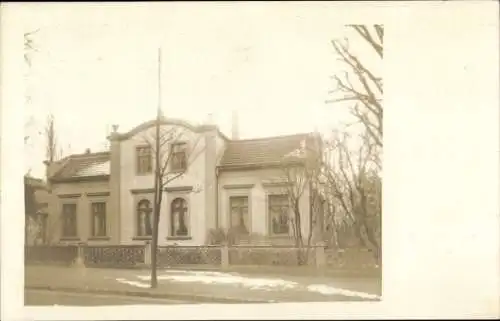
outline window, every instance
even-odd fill
[[[95,202],[91,204],[92,214],[92,236],[96,236],[98,237],[102,236],[106,236],[106,203],[104,202]]]
[[[137,210],[137,220],[138,218],[137,225],[138,223],[137,230],[137,236],[152,236],[152,211],[151,204],[149,200],[142,200],[138,203]]]
[[[142,147],[137,147],[137,173],[140,174],[147,174],[152,172],[152,159],[151,148],[148,146],[140,146]]]
[[[181,171],[186,170],[187,166],[186,147],[187,143],[176,143],[171,145],[172,150],[171,169],[173,171]]]
[[[77,237],[77,222],[76,211],[77,209],[76,204],[63,204],[62,210],[63,218],[62,216],[63,221],[62,228],[63,226],[62,236],[65,237]]]
[[[171,211],[170,236],[188,236],[187,217],[187,209],[188,211],[187,202],[182,198],[177,198],[172,201],[171,206]]]
[[[248,230],[249,225],[248,204],[248,196],[230,196],[230,221],[231,219],[230,225],[232,228],[236,228],[240,233],[245,234],[249,234],[249,228]]]
[[[269,213],[271,224],[271,234],[276,235],[283,235],[289,233],[289,202],[288,197],[285,193],[284,195],[269,195],[268,199]]]

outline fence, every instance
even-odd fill
[[[221,247],[217,246],[159,246],[157,253],[157,261],[159,266],[200,265],[218,266],[222,265],[222,254]]]
[[[232,247],[222,246],[160,246],[157,250],[157,266],[162,267],[190,266],[228,268],[230,266],[313,266],[317,268],[347,268],[374,267],[375,263],[371,253],[363,250],[339,251],[325,250],[325,246],[317,246],[302,248],[296,248],[288,246],[274,246],[241,245]],[[130,267],[151,266],[151,246],[148,242],[146,245],[114,245],[92,246],[83,244],[79,245],[55,246],[29,246],[25,248],[25,260],[27,264],[38,262],[43,263],[57,263],[70,264],[79,260],[87,266],[102,267]]]
[[[119,245],[111,246],[108,245],[104,246],[83,246],[84,264],[90,266],[102,266],[125,267],[131,267],[145,263],[145,247],[140,245]]]
[[[57,246],[25,246],[25,263],[42,263],[65,264],[70,264],[75,261],[78,255],[78,246],[74,245],[69,245],[61,246],[55,245]]]
[[[378,267],[378,261],[374,258],[373,253],[366,249],[352,248],[353,249],[337,250],[338,251],[331,249],[325,250],[325,262],[326,266],[349,269],[358,268],[373,268]]]
[[[297,248],[288,246],[256,246],[246,245],[244,246],[240,246],[228,248],[229,253],[229,265],[261,265],[284,266],[315,265],[316,261],[316,253],[324,248],[314,247]]]

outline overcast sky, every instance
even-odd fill
[[[54,113],[60,143],[66,153],[82,153],[87,147],[95,151],[105,149],[106,135],[112,124],[119,124],[119,131],[127,131],[142,122],[154,118],[157,104],[158,47],[162,47],[162,107],[166,116],[181,118],[194,122],[203,122],[210,112],[224,133],[230,134],[231,109],[239,112],[241,138],[248,138],[311,131],[336,126],[345,119],[345,113],[324,102],[333,86],[330,76],[339,70],[330,40],[344,35],[345,28],[326,16],[301,14],[299,12],[270,10],[272,7],[245,5],[237,6],[215,3],[208,5],[177,3],[156,8],[142,6],[136,10],[123,10],[116,8],[86,8],[45,6],[34,12],[27,29],[40,29],[33,38],[38,50],[32,56],[32,66],[27,75],[27,89],[32,98],[26,110],[34,119],[28,130],[32,137],[27,147],[27,169],[31,168],[33,176],[44,175],[44,137],[35,133],[42,130],[48,113]]]

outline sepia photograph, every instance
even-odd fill
[[[1,308],[2,320],[74,320],[161,319],[193,320],[258,319],[415,319],[498,318],[500,311],[499,155],[499,73],[498,4],[486,1],[392,2],[334,1],[260,2],[175,1],[122,3],[2,3],[0,13],[0,104]]]
[[[120,304],[270,303],[283,302],[376,301],[381,299],[382,254],[381,223],[383,124],[383,24],[338,25],[318,34],[316,25],[306,24],[299,33],[278,25],[267,33],[258,27],[259,15],[248,14],[238,25],[225,21],[191,27],[167,11],[157,30],[142,28],[126,39],[126,24],[47,24],[25,32],[26,106],[25,148],[27,155],[25,179],[25,304],[86,306]],[[147,32],[156,34],[157,43],[149,38],[146,46],[136,41]]]

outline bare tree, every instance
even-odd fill
[[[46,125],[45,129],[46,145],[46,157],[50,164],[58,160],[62,157],[62,148],[59,148],[59,145],[57,141],[57,136],[55,126],[55,118],[53,114],[49,114]]]
[[[332,45],[341,62],[347,67],[348,70],[333,76],[336,86],[330,93],[334,95],[333,99],[326,101],[331,103],[346,102],[350,103],[350,112],[355,118],[364,127],[370,138],[380,149],[383,145],[383,104],[382,100],[383,92],[383,80],[381,75],[377,75],[366,59],[370,52],[366,52],[365,57],[362,59],[360,54],[354,52],[350,45],[350,39],[346,38],[342,40],[333,40]],[[383,25],[375,25],[371,26],[361,25],[348,25],[349,30],[353,31],[359,38],[355,40],[367,44],[365,47],[371,49],[375,61],[383,59],[383,43],[384,29]]]
[[[28,68],[31,68],[32,63],[32,59],[31,54],[38,50],[34,43],[33,39],[33,35],[37,33],[39,29],[31,31],[24,33],[24,59],[26,64]],[[25,95],[25,101],[27,105],[31,100],[31,94],[27,91]],[[25,124],[25,128],[28,128],[33,122],[33,118],[29,117]],[[27,144],[30,135],[24,134],[24,143]]]
[[[150,148],[153,154],[155,184],[154,191],[153,226],[152,233],[152,253],[151,276],[151,288],[157,288],[157,260],[158,234],[160,214],[163,198],[163,192],[167,185],[184,175],[189,167],[204,151],[204,146],[200,143],[204,137],[199,135],[193,141],[190,132],[178,126],[161,126],[163,117],[159,115],[156,122],[156,129],[154,135],[146,135],[144,138],[146,143]],[[197,188],[191,191],[195,193],[201,190]]]
[[[372,142],[368,133],[362,133],[357,144],[353,144],[351,136],[345,132],[336,134],[329,143],[327,148],[332,152],[330,157],[327,161],[327,170],[323,172],[326,180],[329,194],[337,207],[335,214],[341,221],[346,222],[351,226],[358,240],[366,247],[372,250],[375,259],[380,263],[381,255],[380,229],[381,215],[381,179],[376,162],[373,158],[377,148]],[[354,150],[351,146],[357,146]]]
[[[34,44],[32,36],[37,33],[40,30],[38,29],[35,30],[27,32],[24,33],[24,59],[28,66],[31,66],[31,57],[30,55],[33,51],[37,51],[36,45],[35,47]]]
[[[314,136],[305,140],[300,148],[285,156],[281,163],[280,167],[282,172],[284,191],[287,196],[290,209],[286,209],[285,215],[290,215],[289,210],[291,210],[290,222],[292,227],[292,234],[297,252],[299,264],[305,264],[308,258],[312,240],[315,229],[315,224],[319,223],[319,219],[318,214],[321,212],[322,200],[318,187],[321,170],[321,140],[319,136]],[[302,217],[308,214],[308,223],[306,241],[304,245],[303,226]],[[309,206],[305,214],[301,206],[301,202],[307,194],[305,192],[309,192]]]

